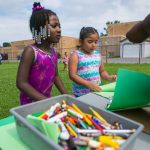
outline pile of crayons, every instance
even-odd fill
[[[135,132],[135,129],[123,129],[122,125],[118,122],[114,122],[113,124],[108,123],[103,117],[92,108],[90,106],[89,109],[90,109],[92,114],[88,114],[82,111],[76,104],[68,105],[65,100],[62,100],[62,102],[51,106],[50,109],[43,113],[38,116],[34,117],[34,118],[38,119],[38,121],[44,122],[49,125],[55,123],[57,126],[57,135],[58,140],[54,140],[55,142],[59,144],[66,150],[70,150],[85,149],[89,149],[104,150],[108,149],[117,150],[126,140],[131,134]],[[50,127],[49,132],[52,132],[52,129]],[[34,124],[37,128],[37,125],[35,121]],[[28,118],[31,118],[31,115],[29,115]],[[33,115],[32,118],[33,120]]]

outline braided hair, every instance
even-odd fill
[[[97,33],[98,35],[98,32],[95,28],[91,27],[82,27],[81,31],[80,29],[80,34],[79,38],[82,40],[83,40],[88,37],[89,37],[90,33],[91,34]]]
[[[46,38],[50,36],[50,31],[49,16],[51,15],[55,15],[57,14],[52,11],[48,9],[46,9],[43,7],[42,7],[40,3],[34,2],[32,10],[33,10],[32,14],[30,18],[30,29],[32,33],[33,38],[37,44],[41,44],[41,39],[45,40]]]

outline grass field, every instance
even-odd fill
[[[4,118],[10,115],[9,110],[11,108],[19,105],[19,92],[17,88],[15,83],[16,81],[16,76],[18,65],[18,63],[2,63],[4,64],[0,65],[0,119],[3,118]],[[105,64],[106,69],[109,73],[114,74],[116,73],[119,68],[124,68],[148,74],[150,74],[150,64]],[[59,64],[59,73],[65,86],[71,95],[71,81],[68,76],[68,72],[67,71],[63,71],[63,64]],[[55,96],[60,94],[54,86],[52,93],[52,96]],[[102,81],[103,85],[104,84],[108,83],[106,81]]]

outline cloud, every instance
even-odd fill
[[[86,0],[37,0],[46,8],[53,10],[59,16],[62,28],[62,35],[69,36],[73,36],[78,37],[80,30],[82,26],[92,26],[98,29],[99,32],[103,32],[103,29],[106,25],[106,21],[111,21],[118,20],[122,22],[127,22],[132,21],[143,20],[149,12],[150,4],[150,0],[112,0],[92,0],[94,1]],[[28,27],[28,23],[31,13],[32,5],[35,0],[0,0],[0,22],[1,20],[0,29],[0,35],[4,35],[0,37],[0,44],[4,42],[31,38],[31,34]]]

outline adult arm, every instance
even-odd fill
[[[126,36],[130,41],[135,43],[139,43],[145,40],[150,34],[150,13],[144,20],[138,23],[134,26],[127,32]]]
[[[17,76],[16,84],[18,88],[19,89],[25,93],[31,98],[36,101],[41,100],[47,98],[47,97],[43,95],[43,94],[39,92],[33,87],[28,83],[29,74],[31,66],[34,61],[35,56],[34,51],[31,47],[26,47],[23,52],[19,66]]]

